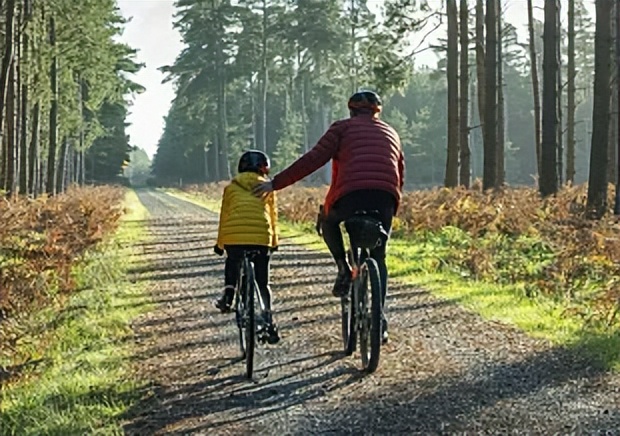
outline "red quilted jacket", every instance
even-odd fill
[[[273,186],[275,190],[280,190],[293,184],[319,169],[332,158],[332,178],[330,188],[326,197],[324,206],[326,214],[333,204],[344,195],[353,191],[364,189],[375,189],[387,191],[394,195],[398,208],[404,181],[404,159],[399,136],[391,126],[379,119],[370,115],[359,115],[350,118],[334,122],[314,147],[273,178]]]

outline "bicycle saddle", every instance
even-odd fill
[[[355,212],[353,216],[344,222],[345,228],[353,245],[363,249],[372,249],[379,246],[387,240],[389,235],[382,225],[379,212],[375,210],[369,211],[361,210]]]

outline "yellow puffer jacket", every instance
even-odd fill
[[[270,193],[263,199],[255,197],[252,193],[253,187],[260,183],[268,180],[257,173],[245,172],[236,176],[224,190],[221,208],[217,244],[219,248],[223,249],[225,245],[259,245],[275,248],[278,244],[277,214],[275,192]]]

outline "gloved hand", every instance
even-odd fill
[[[322,236],[322,222],[324,218],[324,216],[323,205],[321,205],[319,209],[319,213],[317,215],[317,219],[315,225],[315,229],[318,235],[318,236]]]
[[[222,249],[216,244],[215,246],[214,244],[213,250],[217,255],[222,256],[224,254],[224,250]]]
[[[317,221],[315,225],[315,229],[317,233],[318,236],[322,236],[322,231],[321,222],[317,220]]]

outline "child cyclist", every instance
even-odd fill
[[[238,165],[238,175],[231,180],[224,190],[221,208],[217,242],[213,250],[221,256],[225,249],[227,256],[225,271],[225,286],[223,294],[214,304],[223,313],[231,312],[242,256],[245,249],[259,252],[253,259],[256,280],[265,308],[262,315],[268,343],[274,344],[279,341],[279,333],[271,312],[271,291],[269,285],[269,266],[271,253],[278,247],[278,234],[276,200],[274,193],[264,198],[258,198],[251,193],[257,184],[267,181],[270,165],[268,156],[261,151],[249,150],[241,156]]]

